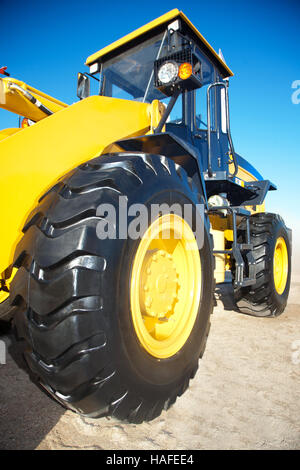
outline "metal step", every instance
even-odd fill
[[[250,240],[250,230],[249,219],[251,212],[241,207],[227,206],[214,206],[209,209],[209,213],[219,214],[223,216],[224,210],[232,214],[233,228],[233,240],[232,249],[228,250],[214,250],[213,255],[223,254],[227,254],[233,257],[235,261],[235,268],[236,268],[234,284],[235,287],[243,287],[255,284],[256,282],[256,263],[252,253],[253,245]],[[245,234],[246,243],[237,243],[237,221],[236,219],[237,215],[245,216],[247,220]],[[248,268],[248,277],[245,276],[245,262],[242,253],[246,256]]]

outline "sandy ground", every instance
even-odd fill
[[[39,390],[17,366],[8,353],[7,365],[0,365],[0,449],[7,449],[184,449],[300,449],[300,276],[294,276],[288,306],[284,314],[277,319],[261,319],[242,315],[234,311],[230,295],[230,286],[224,285],[219,289],[217,305],[214,311],[211,330],[206,351],[198,372],[189,389],[170,410],[151,422],[140,425],[125,424],[116,420],[103,418],[98,420],[86,419],[64,409]],[[9,347],[11,338],[7,335],[2,337]]]

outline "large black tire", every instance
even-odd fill
[[[253,245],[253,255],[256,262],[256,283],[250,286],[239,288],[235,288],[235,301],[240,312],[250,315],[260,317],[274,317],[280,315],[284,310],[286,306],[290,287],[291,265],[291,246],[288,231],[282,219],[279,215],[270,213],[255,213],[250,218],[250,228],[251,242]],[[273,264],[274,260],[274,253],[276,242],[279,237],[283,237],[286,244],[288,256],[288,275],[284,291],[280,295],[276,290],[274,282]],[[238,241],[242,243],[246,225],[244,220],[240,226],[238,232]]]
[[[139,240],[98,240],[95,229],[99,219],[95,213],[100,203],[109,203],[117,207],[119,195],[127,195],[129,205],[133,203],[160,203],[198,204],[199,193],[195,186],[190,186],[186,173],[171,160],[156,155],[116,154],[94,159],[72,171],[59,181],[42,199],[25,224],[23,238],[16,249],[15,264],[19,268],[12,284],[11,301],[19,307],[13,321],[18,339],[24,346],[24,357],[33,378],[66,407],[90,417],[113,415],[119,419],[137,423],[153,419],[170,406],[186,389],[198,366],[198,359],[203,355],[210,324],[209,318],[213,307],[213,264],[209,233],[206,226],[204,245],[200,251],[203,285],[197,318],[188,340],[176,354],[166,359],[157,359],[146,352],[139,343],[133,327],[130,311],[129,289],[131,268]]]

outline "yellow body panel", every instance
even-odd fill
[[[239,165],[238,170],[237,177],[246,182],[255,181],[257,180],[251,173],[240,166]],[[264,203],[260,205],[255,207],[255,208],[252,206],[246,206],[246,209],[250,211],[252,213],[264,212],[265,210],[265,203]],[[232,170],[233,169],[229,170],[232,171]]]
[[[18,80],[11,77],[7,77],[3,78],[0,78],[0,107],[17,114],[28,118],[36,122],[48,116],[19,92],[9,88],[9,84],[12,83],[17,85],[31,94],[45,106],[54,113],[67,107],[68,105]]]
[[[16,133],[22,129],[19,128],[6,128],[8,129],[0,130],[0,141]]]
[[[220,283],[224,282],[225,278],[225,268],[226,258],[225,254],[216,254],[215,257],[215,263],[214,276],[216,283]],[[214,250],[224,250],[225,248],[225,242],[224,231],[211,228],[210,231],[213,237],[214,245]]]
[[[129,101],[99,96],[92,96],[68,107],[55,114],[0,141],[1,168],[0,185],[1,211],[0,227],[1,241],[0,266],[1,274],[12,262],[15,247],[20,238],[23,225],[28,215],[37,203],[40,196],[62,175],[77,165],[99,155],[108,144],[119,139],[135,135],[144,134],[150,129],[151,119],[151,105],[133,101]]]
[[[238,168],[238,172],[236,176],[242,180],[246,182],[255,181],[256,181],[256,179],[251,173],[240,166]],[[231,167],[231,165],[229,166]],[[230,169],[231,172],[231,168]]]
[[[210,51],[221,65],[227,70],[228,76],[233,76],[233,73],[217,53],[210,45],[197,29],[188,19],[183,13],[177,9],[173,9],[167,13],[139,28],[133,32],[116,41],[95,53],[88,57],[86,61],[86,65],[90,65],[112,51],[119,48],[123,46],[127,43],[144,34],[165,23],[169,23],[178,18],[182,18],[186,22],[196,35],[199,39]]]

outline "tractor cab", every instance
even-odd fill
[[[250,180],[262,180],[261,175],[247,162],[235,153],[230,131],[228,96],[229,79],[233,74],[224,61],[222,55],[218,55],[183,13],[175,9],[92,55],[85,62],[90,68],[90,74],[78,74],[81,82],[91,76],[97,80],[99,95],[148,103],[158,101],[163,104],[163,114],[158,126],[151,130],[151,135],[123,140],[117,143],[122,150],[134,150],[160,153],[171,158],[184,167],[192,178],[196,165],[208,198],[218,192],[226,193],[231,204],[246,204],[254,197]],[[89,90],[88,82],[85,90]],[[195,160],[191,162],[191,155]],[[80,93],[81,98],[85,96]]]

